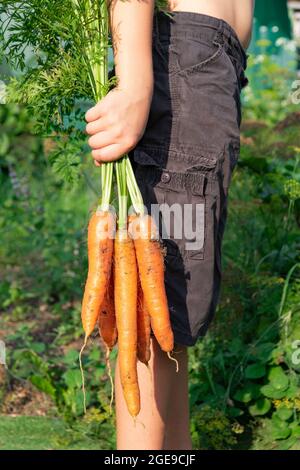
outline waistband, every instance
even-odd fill
[[[159,12],[155,12],[153,24],[153,36],[161,38],[165,37],[192,36],[196,38],[203,36],[203,28],[208,28],[215,31],[217,36],[227,44],[235,49],[239,53],[244,69],[247,67],[247,54],[238,37],[234,29],[224,20],[211,16],[199,13],[180,11],[167,12],[169,13]]]

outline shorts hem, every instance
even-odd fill
[[[195,337],[192,336],[188,334],[182,332],[173,327],[172,326],[172,330],[174,334],[174,340],[175,344],[177,344],[185,346],[190,347],[194,346],[201,335],[200,334]]]

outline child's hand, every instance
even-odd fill
[[[116,87],[111,91],[92,108],[86,114],[86,120],[88,123],[86,127],[86,132],[91,136],[88,142],[92,150],[92,156],[97,166],[102,162],[107,162],[116,160],[136,146],[144,132],[148,117],[152,95],[152,87],[141,90],[137,89],[121,88]]]

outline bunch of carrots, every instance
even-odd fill
[[[115,215],[105,207],[108,201],[104,201],[97,211],[91,217],[88,229],[88,251],[89,267],[82,306],[82,322],[86,337],[85,343],[97,324],[108,353],[118,341],[118,356],[121,382],[128,410],[133,417],[137,416],[140,410],[140,398],[137,374],[137,360],[147,365],[150,359],[150,335],[152,330],[162,350],[169,354],[173,351],[174,344],[164,283],[164,262],[154,219],[142,211],[142,200],[134,176],[129,159],[125,157],[114,164],[118,189],[119,213],[117,225]],[[127,190],[129,190],[132,202],[137,211],[127,218]]]
[[[114,163],[101,164],[101,201],[96,211],[91,217],[88,228],[88,258],[89,266],[82,305],[82,322],[85,334],[85,340],[80,357],[89,337],[97,325],[107,349],[107,356],[118,341],[118,356],[122,387],[129,412],[135,418],[140,410],[140,400],[137,373],[137,360],[147,365],[150,359],[150,335],[152,330],[162,349],[170,355],[174,345],[164,284],[164,264],[156,227],[152,218],[144,213],[143,201],[128,156],[126,155]],[[73,0],[74,14],[78,17],[80,25],[80,46],[85,63],[95,102],[100,101],[112,85],[108,77],[109,24],[107,0]],[[114,175],[118,192],[118,218],[110,205]],[[127,218],[129,195],[135,212]]]

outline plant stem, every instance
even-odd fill
[[[136,181],[135,177],[129,157],[127,155],[124,157],[126,164],[126,173],[127,185],[130,196],[134,209],[137,214],[142,215],[144,214],[144,208],[143,199],[139,188]]]
[[[106,211],[108,211],[111,198],[112,187],[113,169],[113,163],[109,162],[101,165],[101,174],[102,190],[101,205],[100,203],[101,210]]]
[[[87,68],[87,72],[93,93],[95,102],[97,102],[103,98],[105,89],[105,85],[108,81],[108,13],[106,0],[101,0],[94,2],[91,0],[73,0],[78,15],[81,23],[81,29],[78,33],[80,46]],[[108,210],[111,197],[112,187],[113,167],[113,163],[105,163],[101,165],[101,188],[102,194],[100,208],[105,211]]]
[[[126,175],[126,157],[123,157],[115,163],[116,177],[117,181],[119,210],[118,227],[120,231],[126,229],[127,219],[127,202],[128,196],[127,192]]]
[[[106,0],[73,0],[74,5],[81,23],[81,27],[78,33],[79,43],[87,68],[87,72],[93,92],[95,102],[101,100],[105,94],[106,88],[105,86],[108,82],[108,48],[109,44],[108,9]],[[104,210],[108,210],[111,196],[112,188],[113,166],[115,165],[117,179],[119,203],[119,227],[125,227],[127,219],[127,202],[128,198],[127,189],[128,189],[133,206],[137,214],[142,215],[144,211],[143,199],[137,184],[128,155],[125,155],[121,160],[116,163],[105,163],[101,165],[101,186],[102,194],[100,207]]]

